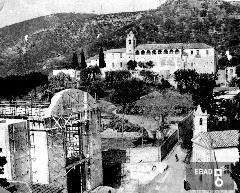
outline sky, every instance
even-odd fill
[[[159,7],[160,2],[162,2],[165,0],[0,0],[0,27],[12,24],[29,19],[37,17],[51,14],[56,13],[68,12],[85,13],[100,13],[101,8],[102,6],[102,13],[109,13],[130,11],[134,11],[145,10]]]

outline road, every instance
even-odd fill
[[[181,149],[179,145],[174,148],[174,149],[165,160],[169,166],[169,168],[166,173],[157,177],[144,189],[144,193],[187,193],[187,192],[184,188],[183,180],[185,179],[185,166],[183,162],[184,157],[185,159],[185,154]],[[177,154],[179,158],[179,162],[176,162],[175,155],[176,154]]]

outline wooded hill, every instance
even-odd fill
[[[125,43],[126,34],[132,30],[136,35],[138,44],[147,43],[200,42],[206,43],[215,47],[218,51],[222,52],[229,49],[236,54],[239,54],[240,31],[240,21],[237,17],[240,13],[240,6],[230,4],[220,0],[167,0],[163,5],[156,9],[146,11],[100,15],[64,14],[58,14],[34,19],[16,24],[0,29],[0,40],[1,44],[0,63],[0,76],[4,76],[8,74],[25,73],[29,71],[48,69],[50,70],[54,65],[58,65],[62,60],[69,61],[74,50],[78,52],[83,48],[87,57],[98,54],[100,45],[103,45],[104,49],[124,47]],[[24,39],[25,35],[29,35],[27,43]]]

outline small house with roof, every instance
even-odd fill
[[[204,43],[180,43],[158,44],[143,44],[137,45],[137,40],[133,32],[130,32],[126,38],[126,48],[113,49],[105,51],[105,58],[106,66],[102,71],[118,70],[122,70],[127,69],[127,65],[128,61],[133,60],[140,62],[147,62],[152,61],[155,66],[151,69],[158,74],[168,77],[172,74],[179,69],[195,69],[199,73],[215,73],[217,64],[217,54],[214,48]],[[95,56],[87,60],[88,66],[93,65],[98,65],[99,62],[97,56]]]
[[[221,162],[236,163],[239,159],[239,155],[237,147],[239,143],[239,134],[238,130],[211,131],[208,131],[207,126],[207,121],[208,117],[207,112],[202,111],[199,105],[197,109],[194,113],[194,126],[192,142],[193,141],[192,162],[215,162],[219,163]]]

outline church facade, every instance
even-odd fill
[[[105,51],[105,58],[106,66],[104,71],[121,70],[127,69],[127,65],[128,61],[132,60],[138,62],[145,62],[152,61],[155,66],[151,69],[155,72],[161,75],[169,75],[173,74],[176,70],[181,69],[195,69],[199,73],[215,73],[217,64],[217,53],[213,47],[203,43],[181,43],[159,44],[145,44],[137,45],[137,40],[133,32],[130,32],[126,38],[126,47],[118,49],[113,49]],[[98,57],[95,56],[87,60],[87,65],[99,65]]]

